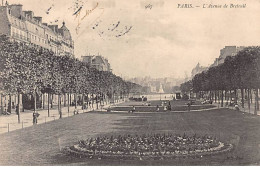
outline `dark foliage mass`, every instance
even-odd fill
[[[227,96],[231,97],[230,101],[234,98],[235,102],[237,102],[238,92],[240,92],[241,98],[241,104],[244,108],[244,99],[251,97],[252,101],[252,90],[255,96],[255,109],[259,110],[258,96],[260,85],[260,49],[259,45],[254,47],[248,47],[238,53],[234,56],[227,56],[224,61],[224,63],[214,67],[210,67],[208,70],[198,74],[191,80],[182,84],[180,88],[181,88],[182,93],[186,93],[190,92],[199,93],[201,97],[205,96],[205,92],[210,100],[215,96],[215,100],[221,96],[222,104],[223,107],[223,97]],[[250,101],[248,98],[248,107],[250,107]]]
[[[190,81],[186,82],[181,85],[181,90],[184,92],[188,92],[192,89],[195,92],[203,91],[218,90],[224,90],[247,89],[260,89],[260,47],[249,47],[241,51],[235,56],[230,56],[226,57],[224,63],[214,67],[210,67],[208,70],[198,74]]]
[[[31,94],[35,92],[40,93],[48,93],[60,95],[65,93],[84,94],[95,94],[110,95],[115,94],[121,95],[141,89],[139,85],[126,81],[110,72],[99,71],[93,68],[90,68],[87,64],[82,62],[77,59],[66,56],[56,56],[53,52],[41,48],[37,48],[21,43],[9,41],[6,36],[0,36],[0,90],[3,95],[10,94]]]

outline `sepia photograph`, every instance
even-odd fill
[[[260,0],[83,0],[0,0],[0,166],[138,166],[260,166],[260,111],[259,107],[260,83]]]

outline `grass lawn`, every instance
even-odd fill
[[[135,110],[137,112],[156,112],[157,108],[153,106],[139,106],[137,107],[136,105]],[[195,105],[197,106],[192,106],[191,105],[190,110],[198,110],[214,108],[216,106],[212,105]],[[185,106],[172,106],[171,111],[188,111],[188,106],[184,105]],[[132,110],[134,108],[127,106],[129,107],[125,107],[121,106],[122,107],[112,107],[111,110],[118,111],[127,111],[127,112]],[[159,109],[160,112],[164,112],[164,108],[160,106]]]
[[[136,112],[156,112],[157,108],[156,109],[157,104],[159,107],[159,111],[164,111],[164,107],[162,107],[162,103],[163,101],[165,106],[169,105],[169,101],[167,100],[163,100],[159,101],[153,101],[143,102],[131,101],[122,103],[115,107],[110,108],[115,111],[130,111],[132,110],[132,106],[135,106],[136,108]],[[171,100],[170,102],[171,106],[171,111],[188,111],[189,109],[187,105],[187,103],[190,101],[176,100],[175,101]],[[196,110],[209,109],[215,107],[214,105],[208,104],[206,104],[204,105],[200,103],[202,102],[196,101],[191,105],[190,110]],[[150,102],[150,106],[145,105]]]
[[[122,113],[103,113],[95,112],[77,115],[72,117],[62,119],[12,132],[1,135],[0,144],[0,150],[1,154],[0,165],[259,165],[260,157],[259,151],[260,149],[260,117],[246,114],[226,109],[213,110],[200,112],[174,113],[136,113],[132,114]],[[111,135],[138,134],[169,133],[192,134],[196,133],[200,135],[208,134],[217,137],[224,142],[228,143],[232,143],[235,147],[233,151],[227,154],[197,158],[188,158],[169,160],[132,161],[130,160],[99,160],[81,159],[65,155],[59,150],[65,146],[69,146],[75,144],[78,140],[91,137],[96,137],[100,135]]]
[[[162,102],[166,102],[165,106],[166,105],[168,105],[169,100],[155,100],[149,101],[149,100],[145,102],[132,101],[124,102],[117,105],[122,106],[141,106],[145,103],[150,103],[152,107],[153,106],[157,106],[157,105],[161,106]],[[183,106],[185,105],[186,107],[188,102],[189,104],[189,101],[181,100],[174,100],[176,101],[170,100],[171,105],[174,106]],[[202,105],[200,101],[194,101],[193,105]]]

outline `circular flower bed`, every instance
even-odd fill
[[[79,143],[73,146],[64,148],[64,152],[74,156],[92,158],[99,158],[97,159],[106,158],[129,159],[140,159],[140,160],[153,158],[154,159],[163,159],[180,157],[187,156],[201,156],[213,154],[230,151],[234,147],[230,144],[225,144],[210,136],[197,136],[196,134],[192,136],[180,135],[165,134],[161,135],[157,134],[155,135],[151,135],[133,136],[129,135],[125,136],[98,137],[94,139],[92,138],[85,140],[80,140]]]

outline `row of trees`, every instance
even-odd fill
[[[57,56],[51,51],[41,48],[33,47],[27,44],[15,42],[11,42],[5,35],[0,36],[0,88],[2,96],[9,95],[16,95],[20,96],[20,94],[32,95],[35,101],[35,110],[36,108],[36,96],[43,93],[48,93],[48,111],[49,109],[50,95],[53,94],[58,95],[58,104],[60,101],[62,95],[68,96],[68,101],[71,94],[76,95],[74,99],[78,99],[77,95],[81,94],[84,102],[85,95],[89,98],[98,98],[102,100],[106,97],[112,98],[115,94],[120,96],[124,96],[131,92],[135,92],[135,90],[138,90],[142,87],[133,83],[124,81],[123,79],[109,72],[99,71],[76,59],[68,56]],[[20,115],[20,108],[18,108],[18,122]],[[18,106],[20,106],[20,97],[18,97]],[[61,105],[59,104],[59,112],[61,109]],[[75,100],[75,104],[77,104],[77,100]],[[62,116],[61,112],[59,116]]]
[[[237,96],[239,92],[241,96],[241,105],[244,109],[245,95],[247,96],[248,104],[249,109],[250,107],[250,100],[249,98],[252,92],[254,93],[255,97],[255,110],[259,110],[258,95],[259,90],[260,86],[260,47],[259,46],[255,47],[248,47],[241,51],[235,56],[226,56],[224,63],[214,67],[210,67],[208,70],[198,74],[190,81],[186,82],[181,85],[181,89],[185,92],[189,92],[192,91],[196,93],[200,93],[202,96],[206,94],[210,97],[208,98],[217,100],[218,95],[221,99],[221,106],[223,106],[223,99],[228,96],[231,101],[233,98],[236,103],[237,101]]]

